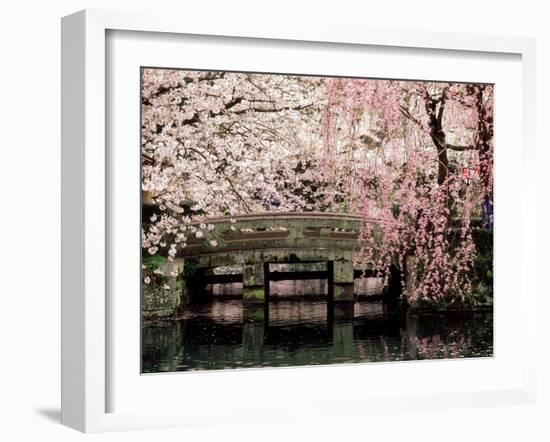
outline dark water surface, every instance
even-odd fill
[[[357,302],[351,310],[328,315],[327,303],[323,301],[292,301],[284,300],[270,303],[267,316],[262,307],[244,310],[240,300],[222,300],[203,305],[189,306],[181,320],[145,322],[142,329],[142,372],[146,373],[255,367],[271,367],[347,363],[452,358],[488,357],[493,356],[493,318],[491,312],[479,312],[409,315],[405,318],[391,318],[385,315],[382,303]]]

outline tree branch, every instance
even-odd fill
[[[248,213],[252,213],[252,211],[245,200],[244,199],[236,189],[233,183],[230,178],[225,175],[224,176],[225,180],[227,181],[230,186],[231,189],[235,195],[242,203],[245,209]]]
[[[447,149],[455,151],[459,151],[476,150],[476,146],[470,145],[465,145],[467,146],[462,145],[458,145],[446,144],[445,147]]]
[[[424,128],[424,127],[421,121],[412,115],[408,109],[403,106],[400,106],[400,112],[403,116],[412,121],[420,127],[420,128]]]
[[[237,115],[245,113],[249,111],[261,113],[264,113],[279,112],[287,110],[302,110],[310,107],[314,104],[306,104],[308,105],[304,105],[292,107],[272,108],[273,109],[265,108],[248,108],[235,111],[231,112],[233,114]]]

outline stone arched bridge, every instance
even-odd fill
[[[359,238],[362,220],[359,216],[331,213],[305,212],[270,212],[266,213],[205,219],[202,223],[213,226],[206,239],[190,236],[186,247],[179,252],[178,257],[184,260],[187,283],[184,289],[184,302],[195,296],[194,292],[202,291],[207,283],[243,282],[243,302],[253,304],[267,301],[269,297],[269,280],[328,279],[329,302],[354,302],[354,279],[367,270],[354,268],[353,259],[359,248]],[[270,271],[270,263],[313,263],[326,262],[326,270],[301,272]],[[240,266],[243,274],[214,274],[213,269],[226,266]]]

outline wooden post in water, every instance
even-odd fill
[[[249,263],[244,265],[243,266],[243,304],[263,304],[265,300],[264,267],[264,263]]]
[[[269,263],[266,262],[259,265],[251,265],[247,267],[243,267],[243,326],[252,323],[267,323],[269,312]],[[263,286],[258,285],[261,279]],[[261,278],[259,278],[259,271],[261,271]],[[259,295],[261,290],[262,296]],[[244,327],[248,330],[251,328]]]
[[[268,262],[264,262],[263,265],[264,290],[264,298],[266,303],[270,302],[269,301],[270,291],[270,271],[269,267],[270,263]]]
[[[334,270],[333,268],[334,288],[334,302],[354,302],[354,273],[353,262],[349,260],[333,261]]]
[[[328,294],[327,292],[329,302],[334,302],[334,261],[327,261],[327,288]]]
[[[270,275],[270,271],[269,262],[263,262],[264,278],[264,320],[266,324],[269,322],[269,312],[270,290],[270,282],[271,280]]]
[[[331,330],[333,325],[334,319],[334,261],[327,261],[327,320],[329,328]]]
[[[333,311],[334,319],[348,319],[353,318],[354,312],[354,303],[355,299],[354,292],[354,273],[353,262],[350,260],[339,260],[333,262],[333,298],[334,302]]]

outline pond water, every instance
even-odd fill
[[[470,312],[435,314],[408,314],[406,318],[393,318],[386,315],[382,302],[359,301],[350,309],[329,309],[324,300],[281,300],[270,302],[267,312],[262,306],[244,309],[239,299],[222,299],[199,305],[188,306],[182,319],[144,322],[142,329],[142,372],[147,373],[261,367],[297,366],[327,364],[454,358],[489,357],[493,355],[493,318],[491,312]]]

